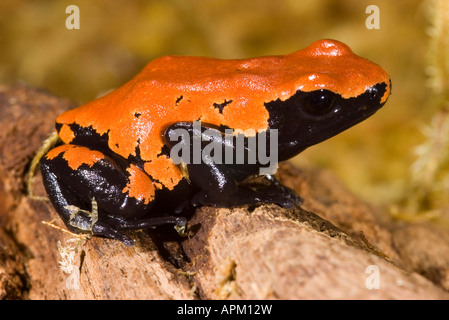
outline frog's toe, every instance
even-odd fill
[[[133,246],[135,242],[135,241],[126,235],[120,232],[108,225],[101,223],[97,223],[93,226],[92,230],[92,233],[96,236],[100,236],[104,237],[118,240],[122,242],[127,246]]]
[[[259,200],[259,204],[274,204],[278,205],[283,208],[290,209],[294,207],[294,201],[291,199],[280,194],[275,193],[275,194],[260,193]]]
[[[294,205],[298,206],[298,207],[302,205],[303,201],[303,200],[297,193],[290,189],[288,190],[292,192],[289,192],[285,193],[285,197],[290,200]]]

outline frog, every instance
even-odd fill
[[[323,39],[314,42],[305,48],[289,54],[265,56],[241,59],[224,59],[184,56],[164,56],[151,61],[127,83],[101,97],[59,115],[55,120],[56,138],[40,160],[40,168],[46,192],[52,204],[70,232],[119,240],[129,247],[136,242],[126,230],[148,229],[163,225],[173,225],[181,229],[187,225],[186,209],[207,206],[231,208],[250,205],[274,204],[288,209],[301,204],[301,197],[275,179],[273,173],[261,173],[262,161],[225,161],[223,154],[222,161],[190,161],[194,154],[175,162],[172,151],[182,142],[188,148],[205,151],[210,141],[227,148],[235,158],[239,153],[247,160],[253,150],[250,146],[251,139],[264,137],[261,146],[274,143],[277,162],[289,160],[308,148],[326,140],[369,118],[385,104],[391,92],[391,80],[386,71],[377,64],[357,55],[345,44],[337,40]],[[260,176],[268,183],[262,187],[247,186],[242,182],[250,176]],[[238,149],[235,142],[239,136],[243,142]]]

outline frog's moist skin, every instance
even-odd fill
[[[236,60],[223,60],[201,57],[168,56],[159,58],[151,62],[129,82],[105,96],[62,114],[55,121],[61,144],[46,154],[40,163],[45,186],[50,199],[69,229],[75,232],[86,231],[132,244],[132,240],[119,231],[125,229],[140,229],[161,224],[185,224],[185,218],[166,215],[181,211],[186,206],[212,205],[228,207],[248,204],[275,203],[288,208],[300,199],[291,191],[277,183],[270,177],[273,187],[261,191],[238,185],[240,181],[258,172],[260,163],[235,165],[210,163],[175,165],[169,155],[174,143],[169,138],[174,129],[184,129],[193,135],[193,121],[201,120],[201,129],[216,128],[222,132],[227,128],[243,131],[251,129],[258,133],[278,131],[278,161],[288,160],[310,146],[327,139],[364,120],[376,112],[386,101],[390,93],[390,80],[388,74],[379,66],[354,54],[346,44],[331,40],[320,40],[302,50],[286,55]],[[98,220],[93,223],[89,213],[93,199],[98,205]],[[73,206],[83,209],[74,214]]]

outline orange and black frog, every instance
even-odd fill
[[[57,142],[41,159],[40,166],[48,196],[69,230],[76,233],[86,233],[120,240],[130,246],[134,241],[122,230],[143,229],[165,224],[181,227],[186,226],[186,219],[182,214],[186,208],[200,206],[230,207],[273,203],[288,208],[300,203],[301,199],[291,190],[283,186],[262,169],[267,168],[267,159],[272,160],[271,166],[295,156],[308,147],[323,141],[368,118],[384,105],[390,93],[390,77],[381,67],[356,55],[343,43],[331,40],[319,40],[302,50],[286,55],[227,60],[199,57],[169,56],[159,58],[151,62],[129,82],[107,95],[58,116],[56,120]],[[253,188],[239,184],[248,176],[264,174],[270,186]]]

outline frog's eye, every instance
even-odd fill
[[[377,87],[373,86],[374,87],[370,87],[367,91],[369,95],[370,100],[373,100],[378,98],[379,96],[379,89],[378,91]]]
[[[329,90],[321,89],[322,90],[313,91],[307,94],[301,102],[301,106],[306,113],[313,116],[320,116],[324,115],[328,113],[334,109],[335,94]]]

